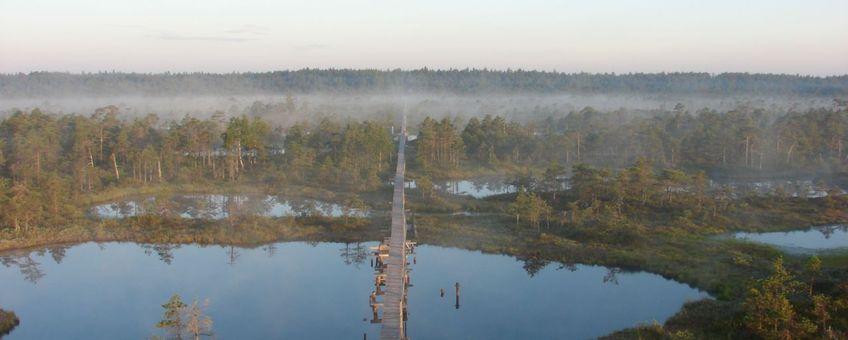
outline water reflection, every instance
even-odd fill
[[[622,272],[620,268],[609,268],[604,276],[603,281],[605,283],[610,283],[616,285],[620,284],[619,283],[617,275]]]
[[[140,245],[129,243],[84,244],[73,246],[0,254],[0,282],[4,282],[0,300],[26,321],[13,332],[13,339],[75,338],[100,339],[147,338],[162,312],[161,303],[174,293],[189,299],[210,298],[208,314],[215,322],[216,338],[328,338],[379,338],[380,324],[372,324],[373,312],[363,295],[375,290],[373,267],[360,265],[368,261],[368,250],[375,242],[349,243],[280,243],[254,248],[188,245]],[[418,246],[414,259],[415,288],[409,290],[408,329],[412,338],[503,339],[528,338],[592,338],[642,322],[663,321],[677,311],[685,301],[706,297],[705,293],[651,273],[633,273],[597,266],[551,263],[535,257],[517,258],[434,246]]]
[[[25,255],[15,256],[0,256],[0,261],[5,267],[9,268],[13,266],[18,268],[21,274],[25,280],[35,284],[46,275],[40,267],[41,263],[36,261],[30,254]],[[37,254],[43,256],[43,252]]]
[[[368,250],[362,242],[357,242],[352,245],[349,243],[345,243],[343,247],[340,250],[340,254],[344,261],[344,265],[354,265],[357,269],[363,263],[364,263],[368,256]]]
[[[235,265],[237,259],[241,256],[237,249],[236,251],[235,246],[230,246],[228,247],[227,256],[228,260],[227,263],[228,265],[233,266]]]
[[[484,179],[480,179],[468,180],[450,181],[441,184],[440,188],[456,195],[468,195],[477,198],[483,198],[495,195],[517,192],[515,186],[505,183],[505,180],[501,178],[490,178]]]
[[[523,257],[525,258],[520,257],[517,259],[524,263],[522,267],[527,273],[530,277],[534,277],[538,272],[548,266],[550,262],[539,258],[538,256],[531,256],[529,257]]]
[[[144,250],[144,254],[150,255],[156,253],[161,261],[166,264],[170,265],[172,262],[174,257],[173,254],[173,250],[179,248],[179,245],[161,244],[143,244],[139,246]]]
[[[244,216],[280,217],[289,216],[364,217],[368,215],[368,211],[346,207],[338,204],[306,199],[284,199],[280,197],[267,195],[221,195],[217,194],[201,195],[160,195],[126,200],[98,205],[91,209],[91,213],[95,216],[103,218],[121,218],[145,215],[157,215],[167,217],[177,217],[197,219],[222,219],[231,217]]]
[[[831,194],[846,194],[846,190],[837,186],[814,182],[812,179],[785,179],[783,180],[739,181],[710,181],[710,186],[715,189],[723,188],[732,192],[735,197],[751,195],[758,196],[770,195],[774,196],[783,197],[818,198],[826,197]]]
[[[787,179],[783,180],[738,181],[718,180],[710,180],[709,185],[714,190],[726,190],[731,199],[752,195],[760,196],[771,195],[783,197],[821,198],[833,194],[843,195],[848,193],[845,188],[841,188],[835,185],[829,185],[818,183],[811,179]],[[485,177],[462,180],[435,182],[434,188],[454,195],[468,195],[478,199],[498,195],[517,192],[516,188],[521,186],[547,192],[550,188],[540,186],[538,180],[531,177],[519,177],[513,180],[503,177]],[[559,178],[558,190],[569,189],[568,178],[563,176]],[[405,182],[406,189],[413,189],[418,186],[415,180]]]
[[[826,250],[833,249],[848,248],[848,225],[828,225],[824,226],[818,226],[805,230],[799,230],[783,232],[753,233],[746,233],[742,232],[733,234],[734,238],[773,245],[780,247],[788,251],[799,252],[807,252],[815,250]]]
[[[516,186],[507,182],[507,178],[497,177],[488,177],[486,178],[476,178],[468,180],[464,180],[444,181],[435,183],[434,188],[455,195],[467,195],[476,198],[483,198],[491,196],[516,192]],[[414,189],[418,186],[415,180],[405,182],[406,189]]]

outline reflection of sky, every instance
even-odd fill
[[[462,195],[469,195],[475,198],[482,198],[494,195],[515,192],[514,186],[503,183],[503,181],[483,181],[477,182],[465,180],[461,180],[459,181],[452,181],[445,184],[445,185],[450,193]]]
[[[156,334],[154,325],[162,315],[161,305],[175,292],[185,299],[210,298],[209,311],[218,338],[360,338],[365,331],[369,338],[376,338],[380,328],[362,319],[371,319],[368,296],[373,288],[373,273],[367,262],[358,266],[345,264],[340,256],[343,245],[323,243],[313,246],[303,243],[278,243],[273,257],[263,249],[236,249],[238,256],[230,266],[229,248],[217,246],[182,246],[174,250],[172,265],[164,264],[155,252],[149,255],[137,244],[107,243],[102,251],[94,242],[70,248],[60,266],[48,255],[30,254],[47,274],[35,284],[26,281],[15,266],[0,267],[0,302],[18,313],[23,323],[12,334],[13,339],[74,338],[96,339],[141,338]],[[677,311],[684,301],[707,296],[684,285],[647,273],[618,273],[618,285],[602,281],[608,271],[604,267],[577,266],[577,271],[556,270],[557,264],[548,265],[531,279],[514,258],[438,247],[418,247],[417,264],[413,265],[408,330],[413,338],[427,339],[434,338],[584,338],[598,336],[639,322],[662,321]],[[454,306],[454,281],[461,284],[461,306],[458,311]],[[439,288],[445,288],[445,298],[439,298]]]
[[[684,301],[706,297],[706,295],[679,283],[648,273],[617,273],[618,285],[603,282],[608,270],[603,267],[577,265],[574,273],[566,269],[556,270],[560,265],[552,264],[541,270],[531,279],[522,268],[522,263],[509,256],[486,255],[462,250],[435,247],[418,247],[417,264],[413,265],[412,279],[414,286],[409,290],[410,318],[408,330],[414,338],[429,339],[441,338],[458,339],[542,339],[550,338],[575,339],[593,338],[641,322],[662,321],[677,312]],[[454,282],[460,282],[460,310],[455,309]],[[439,288],[445,288],[445,298],[439,298]]]
[[[340,205],[331,203],[305,199],[301,200],[284,200],[273,196],[257,195],[238,195],[234,196],[220,195],[171,195],[158,198],[150,197],[103,204],[93,207],[92,212],[97,216],[107,218],[120,218],[147,214],[178,215],[184,218],[197,218],[220,219],[232,215],[250,215],[270,217],[309,215],[316,215],[336,217],[343,216],[343,210]],[[350,216],[364,216],[362,211],[352,211]]]
[[[845,193],[844,189],[832,185],[824,187],[817,186],[812,179],[796,179],[792,180],[775,180],[753,181],[710,181],[711,187],[717,189],[721,187],[727,187],[733,189],[733,191],[739,194],[752,194],[763,195],[775,193],[781,191],[786,195],[797,197],[819,198],[828,196],[828,189],[835,189],[839,192]]]
[[[735,234],[736,238],[749,240],[751,241],[785,247],[812,249],[831,249],[848,247],[848,227],[844,226],[828,226],[824,227],[817,227],[807,230],[784,232],[754,233],[739,233]]]
[[[323,339],[358,338],[365,331],[376,337],[378,329],[361,320],[371,314],[366,300],[374,282],[367,264],[359,268],[344,265],[339,255],[339,244],[320,244],[316,248],[303,243],[290,243],[279,246],[273,258],[261,250],[237,249],[239,256],[234,265],[229,265],[228,250],[218,246],[205,247],[184,246],[174,251],[174,262],[170,265],[163,264],[155,254],[148,256],[137,245],[109,243],[102,252],[96,244],[88,243],[69,250],[60,266],[47,257],[37,257],[47,275],[35,285],[24,280],[15,268],[0,267],[0,282],[4,282],[0,295],[4,308],[14,309],[23,322],[12,334],[12,339],[119,339],[144,338],[156,334],[154,325],[161,317],[163,310],[160,305],[166,302],[171,294],[178,293],[186,300],[194,298],[209,298],[209,311],[217,337],[222,339],[315,338]]]
[[[505,183],[505,179],[491,179],[487,180],[483,179],[450,181],[435,185],[438,189],[445,190],[451,194],[464,195],[469,195],[475,198],[484,198],[490,196],[515,192],[515,186]],[[405,182],[406,189],[414,189],[418,187],[415,180]]]

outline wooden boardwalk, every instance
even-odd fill
[[[406,291],[405,279],[406,275],[406,235],[407,227],[405,213],[404,181],[405,169],[405,145],[407,137],[406,126],[406,116],[404,115],[398,143],[398,153],[396,174],[394,180],[394,187],[391,216],[391,233],[389,241],[389,255],[385,262],[387,266],[385,270],[386,289],[384,297],[381,334],[380,338],[385,340],[394,339],[406,339],[404,318]]]

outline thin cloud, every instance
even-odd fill
[[[108,24],[104,26],[107,27],[112,28],[133,29],[147,29],[147,27],[143,25],[135,24]]]
[[[244,42],[249,41],[254,39],[247,38],[243,37],[221,36],[187,36],[176,34],[160,34],[152,37],[162,40],[171,41],[198,41],[221,42]]]
[[[152,37],[162,40],[171,41],[197,41],[220,42],[244,42],[254,40],[259,36],[268,35],[268,28],[263,26],[247,24],[236,27],[231,29],[207,35],[185,35],[172,32],[162,32],[155,34],[151,34]]]
[[[269,30],[267,27],[256,25],[249,24],[247,25],[243,25],[223,32],[227,34],[240,35],[267,35]]]
[[[313,44],[307,44],[293,45],[292,47],[297,50],[314,50],[325,49],[329,47],[329,45],[316,43],[311,43]]]

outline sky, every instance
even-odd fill
[[[568,72],[754,72],[823,75],[848,75],[848,0],[650,0],[516,1],[494,0],[315,0],[301,1],[247,0],[235,1],[213,0],[0,0],[0,73],[43,71],[82,72],[114,71],[135,72],[224,72],[265,71],[308,68],[439,69],[458,68],[522,69]]]

